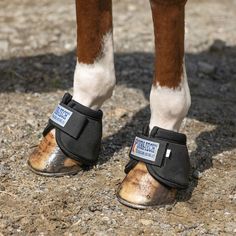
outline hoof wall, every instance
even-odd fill
[[[30,156],[28,160],[28,165],[31,171],[32,171],[37,174],[47,176],[57,176],[72,175],[78,173],[81,169],[80,163],[66,156],[57,145],[53,130],[46,135],[40,143],[39,145],[33,152]]]
[[[176,189],[166,187],[153,178],[149,173],[147,169],[145,163],[139,162],[127,175],[121,184],[118,190],[117,195],[119,202],[129,207],[137,209],[141,209],[161,207],[168,205],[172,205],[175,203],[176,195]]]

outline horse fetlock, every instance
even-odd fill
[[[185,71],[184,70],[184,75],[178,87],[174,88],[170,88],[163,86],[158,85],[153,85],[151,90],[150,97],[151,118],[150,121],[150,128],[151,130],[154,126],[158,126],[169,130],[178,131],[183,120],[187,114],[191,104],[191,100],[190,93],[188,85],[187,78]]]

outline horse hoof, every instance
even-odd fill
[[[117,197],[120,203],[132,208],[139,209],[145,209],[151,207],[163,207],[161,206],[171,205],[175,203],[176,195],[177,191],[175,189],[167,187],[161,184],[150,175],[147,169],[145,163],[139,162],[127,175],[121,184],[117,192]]]
[[[28,165],[31,171],[32,171],[37,174],[47,176],[58,176],[71,175],[76,174],[79,170],[80,172],[81,168],[80,163],[66,156],[57,145],[55,138],[54,130],[52,130],[45,136],[38,146],[33,152],[30,156],[28,160]]]

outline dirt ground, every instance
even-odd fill
[[[187,134],[192,167],[191,184],[187,190],[179,192],[177,204],[173,207],[139,211],[128,208],[119,204],[115,196],[115,192],[124,175],[123,169],[128,160],[127,154],[134,135],[141,132],[142,126],[148,122],[150,114],[148,103],[148,99],[153,73],[153,39],[151,17],[148,1],[138,0],[114,0],[114,27],[117,86],[113,97],[103,105],[104,114],[104,133],[102,150],[98,164],[88,171],[81,172],[74,176],[58,178],[49,178],[38,176],[29,171],[26,164],[27,157],[39,140],[42,131],[52,110],[61,98],[65,91],[72,91],[72,82],[75,63],[76,30],[74,0],[43,0],[39,1],[25,0],[0,0],[0,235],[162,235],[236,235],[236,73],[236,26],[235,22],[236,0],[190,0],[186,8],[186,53],[187,69],[192,97],[192,107],[180,130]]]

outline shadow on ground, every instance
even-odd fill
[[[193,169],[197,169],[202,172],[212,166],[212,157],[227,150],[235,149],[235,127],[236,75],[236,47],[226,47],[222,49],[214,51],[208,50],[195,54],[187,53],[186,57],[190,88],[192,96],[192,105],[188,117],[203,122],[209,123],[215,127],[213,130],[200,133],[196,140],[197,148],[190,154],[193,165]],[[19,92],[37,92],[37,93],[54,91],[60,89],[65,90],[72,87],[73,72],[75,65],[75,52],[70,52],[64,55],[58,56],[51,54],[22,58],[13,58],[9,60],[0,61],[0,93]],[[116,63],[116,69],[118,84],[137,89],[144,93],[147,100],[148,98],[153,74],[152,70],[154,57],[152,53],[133,52],[135,53],[123,53],[115,55]],[[115,134],[103,140],[104,151],[101,155],[100,165],[112,157],[114,153],[126,146],[130,145],[134,137],[134,135],[142,130],[136,130],[136,127],[141,127],[148,122],[150,113],[148,106],[135,114],[131,120]],[[191,184],[188,190],[181,194],[180,199],[185,201],[190,198],[193,190],[197,184],[197,180],[192,178]],[[215,69],[209,74],[203,72],[199,66],[199,62],[210,63]]]

